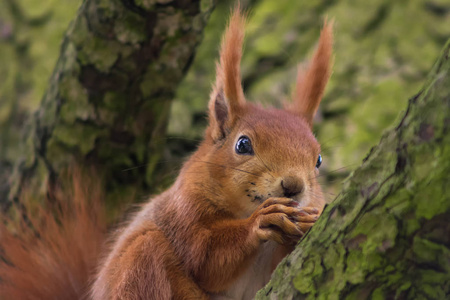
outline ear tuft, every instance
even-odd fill
[[[216,68],[216,82],[210,97],[209,110],[211,133],[214,140],[220,139],[224,137],[228,129],[232,127],[238,115],[245,105],[245,98],[242,87],[241,82],[240,64],[242,55],[242,48],[244,37],[244,30],[246,22],[246,16],[241,11],[239,1],[233,10],[226,30],[222,40],[220,55],[220,62]]]
[[[309,124],[311,125],[320,103],[327,83],[331,74],[331,62],[333,39],[333,21],[328,22],[325,19],[323,29],[320,36],[317,48],[310,64],[306,71],[299,68],[295,91],[293,97],[293,103],[290,110],[305,117]]]
[[[241,11],[239,2],[238,2],[231,14],[228,26],[222,40],[220,55],[220,65],[222,70],[221,79],[223,83],[225,95],[230,101],[231,106],[243,105],[246,102],[241,84],[241,78],[240,65],[242,54],[242,48],[245,34],[244,31],[246,23],[246,16]]]

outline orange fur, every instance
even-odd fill
[[[311,131],[311,123],[330,73],[328,64],[331,53],[331,26],[326,24],[320,39],[318,48],[304,80],[299,81],[292,108],[285,110],[271,108],[267,109],[245,101],[241,85],[240,64],[244,33],[245,17],[237,7],[232,14],[222,44],[216,79],[209,104],[209,126],[198,149],[183,166],[175,183],[168,190],[152,199],[119,230],[115,234],[105,257],[100,262],[90,295],[94,299],[251,299],[268,280],[274,268],[284,256],[288,254],[321,213],[325,202],[316,179],[318,171],[315,166],[321,148]],[[27,232],[25,240],[5,233],[7,244],[1,241],[11,262],[18,267],[17,275],[6,275],[13,268],[7,266],[0,271],[0,275],[6,276],[8,285],[16,288],[17,296],[22,288],[31,287],[42,298],[71,299],[58,296],[66,290],[70,278],[65,277],[48,292],[38,282],[59,282],[51,276],[55,273],[75,274],[78,283],[87,276],[91,259],[97,256],[96,244],[101,238],[93,234],[81,239],[82,232],[77,229],[74,219],[63,210],[60,220],[62,228],[46,213],[41,216],[53,229],[47,233],[43,227],[35,227],[42,236],[37,238]],[[80,230],[92,230],[88,212],[84,210],[73,214],[84,225]],[[237,153],[236,145],[245,136],[251,144],[251,152]],[[70,295],[74,298],[85,290],[85,285],[80,282]],[[87,257],[79,246],[85,244],[92,249],[92,256]],[[47,270],[52,266],[54,273],[44,273],[45,280],[38,274],[41,270]],[[32,251],[21,249],[30,243],[38,245]],[[26,277],[21,268],[35,275]],[[72,258],[72,250],[82,253]],[[77,268],[81,261],[85,262],[82,270]],[[78,183],[76,190],[84,190]]]
[[[235,105],[242,106],[245,102],[244,94],[241,85],[240,63],[242,55],[242,47],[244,39],[244,29],[246,21],[245,16],[240,13],[232,13],[227,30],[225,32],[221,47],[220,64],[221,68],[223,71],[220,75],[219,81],[223,81],[225,95],[230,101],[231,106]],[[235,12],[240,10],[239,3],[235,9]]]
[[[35,213],[32,202],[29,196],[22,199],[27,212],[27,220],[23,219],[19,224],[4,216],[0,228],[0,247],[3,260],[0,261],[0,299],[30,300],[35,299],[83,299],[88,293],[88,278],[93,274],[103,242],[105,227],[101,204],[102,200],[101,186],[92,181],[85,180],[79,171],[75,171],[71,174],[73,178],[72,187],[57,191],[53,189],[53,197],[47,201],[47,208],[39,207]]]

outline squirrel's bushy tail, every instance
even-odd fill
[[[20,212],[27,212],[23,216],[14,218],[3,216],[0,229],[0,299],[19,300],[38,299],[84,299],[88,293],[89,281],[95,270],[96,264],[99,258],[105,235],[105,222],[101,184],[91,178],[87,181],[80,171],[70,171],[71,179],[69,183],[52,189],[43,205],[37,205],[35,200],[29,195],[22,198]]]

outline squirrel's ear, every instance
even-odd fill
[[[232,13],[225,33],[222,40],[220,55],[220,62],[216,68],[216,82],[210,97],[209,108],[210,131],[213,139],[217,140],[225,137],[227,132],[233,125],[240,112],[245,105],[245,99],[241,83],[240,65],[242,54],[242,46],[244,38],[244,30],[246,21],[246,17],[241,11],[238,2]]]
[[[308,123],[312,126],[312,122],[318,108],[331,73],[331,62],[333,39],[333,31],[332,33],[333,22],[328,22],[325,20],[323,29],[320,36],[318,45],[309,67],[305,71],[299,68],[295,90],[293,96],[293,102],[289,109],[292,111],[305,117]]]

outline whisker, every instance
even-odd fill
[[[239,171],[249,174],[253,175],[254,176],[260,177],[260,175],[247,171],[237,168],[225,165],[215,163],[207,161],[195,160],[190,160],[194,162],[199,162],[214,165],[219,166],[224,168],[228,168]]]
[[[342,146],[336,145],[329,145],[331,146],[327,146],[325,147],[321,146],[321,152],[326,152],[331,149],[335,150],[334,149],[342,148]]]
[[[269,172],[269,174],[272,178],[276,178],[271,174],[272,171],[264,161],[258,154],[259,153],[255,152],[255,156],[259,159],[264,166]],[[255,135],[256,136],[257,136],[257,132],[254,127],[253,125],[248,122],[244,120],[241,121],[243,121],[252,129]]]
[[[328,186],[332,184],[339,183],[340,183],[345,179],[343,178],[337,178],[330,180],[327,179],[323,177],[319,177],[321,178],[317,178],[321,181],[318,181],[318,184],[323,187],[324,186]],[[324,182],[321,180],[325,180]]]
[[[320,195],[313,192],[308,192],[307,195],[313,198],[319,199],[317,198],[324,198],[327,202],[330,199],[335,199],[337,195],[330,193],[323,193]]]
[[[124,169],[120,170],[123,172],[125,172],[136,169],[147,166],[148,165],[150,164],[148,163],[144,164],[138,165],[137,166],[131,167]]]
[[[342,139],[342,135],[338,135],[330,138],[328,138],[324,141],[321,141],[320,144],[323,145],[324,145],[332,141],[336,140],[340,139],[338,140]]]
[[[329,171],[322,173],[314,177],[310,177],[309,180],[316,179],[321,177],[326,176],[332,173],[335,173],[339,171],[344,170],[350,167],[350,166],[357,165],[355,164],[352,164],[339,168]]]
[[[268,173],[272,178],[276,178],[271,174],[272,171],[266,164],[259,155],[255,152],[256,157],[257,157],[269,172]]]

